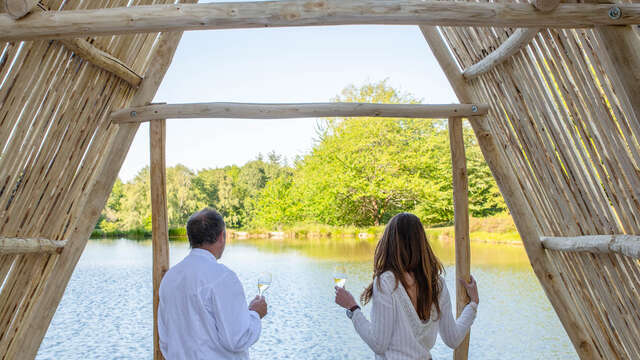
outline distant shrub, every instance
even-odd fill
[[[169,236],[172,237],[182,237],[187,236],[187,232],[185,227],[173,227],[175,228],[170,228],[168,231]]]

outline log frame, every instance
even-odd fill
[[[289,118],[346,117],[388,117],[411,118],[433,118],[464,117],[484,115],[488,112],[488,106],[483,104],[457,104],[445,105],[352,103],[341,103],[337,102],[329,103],[240,103],[214,102],[212,103],[178,104],[154,104],[137,107],[132,107],[116,111],[111,116],[111,121],[118,123],[136,123],[154,120],[174,119],[210,118],[284,119]]]
[[[407,0],[400,3],[388,0],[362,0],[345,2],[341,0],[281,0],[283,1],[157,5],[152,5],[86,10],[51,11],[33,14],[18,21],[0,14],[0,41],[28,40],[165,31],[303,26],[380,24],[385,25],[495,26],[500,27],[546,27],[573,28],[609,25],[630,25],[640,23],[640,4],[616,4],[623,14],[615,20],[607,15],[612,5],[604,4],[560,4],[551,12],[541,12],[529,3],[492,3]]]

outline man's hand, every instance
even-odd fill
[[[256,296],[251,302],[249,306],[249,310],[251,310],[255,311],[259,315],[261,319],[267,314],[267,310],[268,306],[266,302],[264,297],[258,296]]]

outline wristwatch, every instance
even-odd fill
[[[349,309],[346,310],[346,314],[349,319],[352,319],[354,311],[357,311],[355,310],[360,309],[360,306],[356,305],[355,305]]]

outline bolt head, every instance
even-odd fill
[[[478,107],[476,105],[472,105],[472,109],[471,107],[472,112],[474,112],[474,113],[478,112]]]
[[[617,20],[621,18],[622,14],[622,12],[620,8],[616,6],[612,7],[608,10],[608,16],[613,20]]]
[[[131,117],[135,117],[137,116],[137,112],[135,111],[131,111],[130,115]]]

